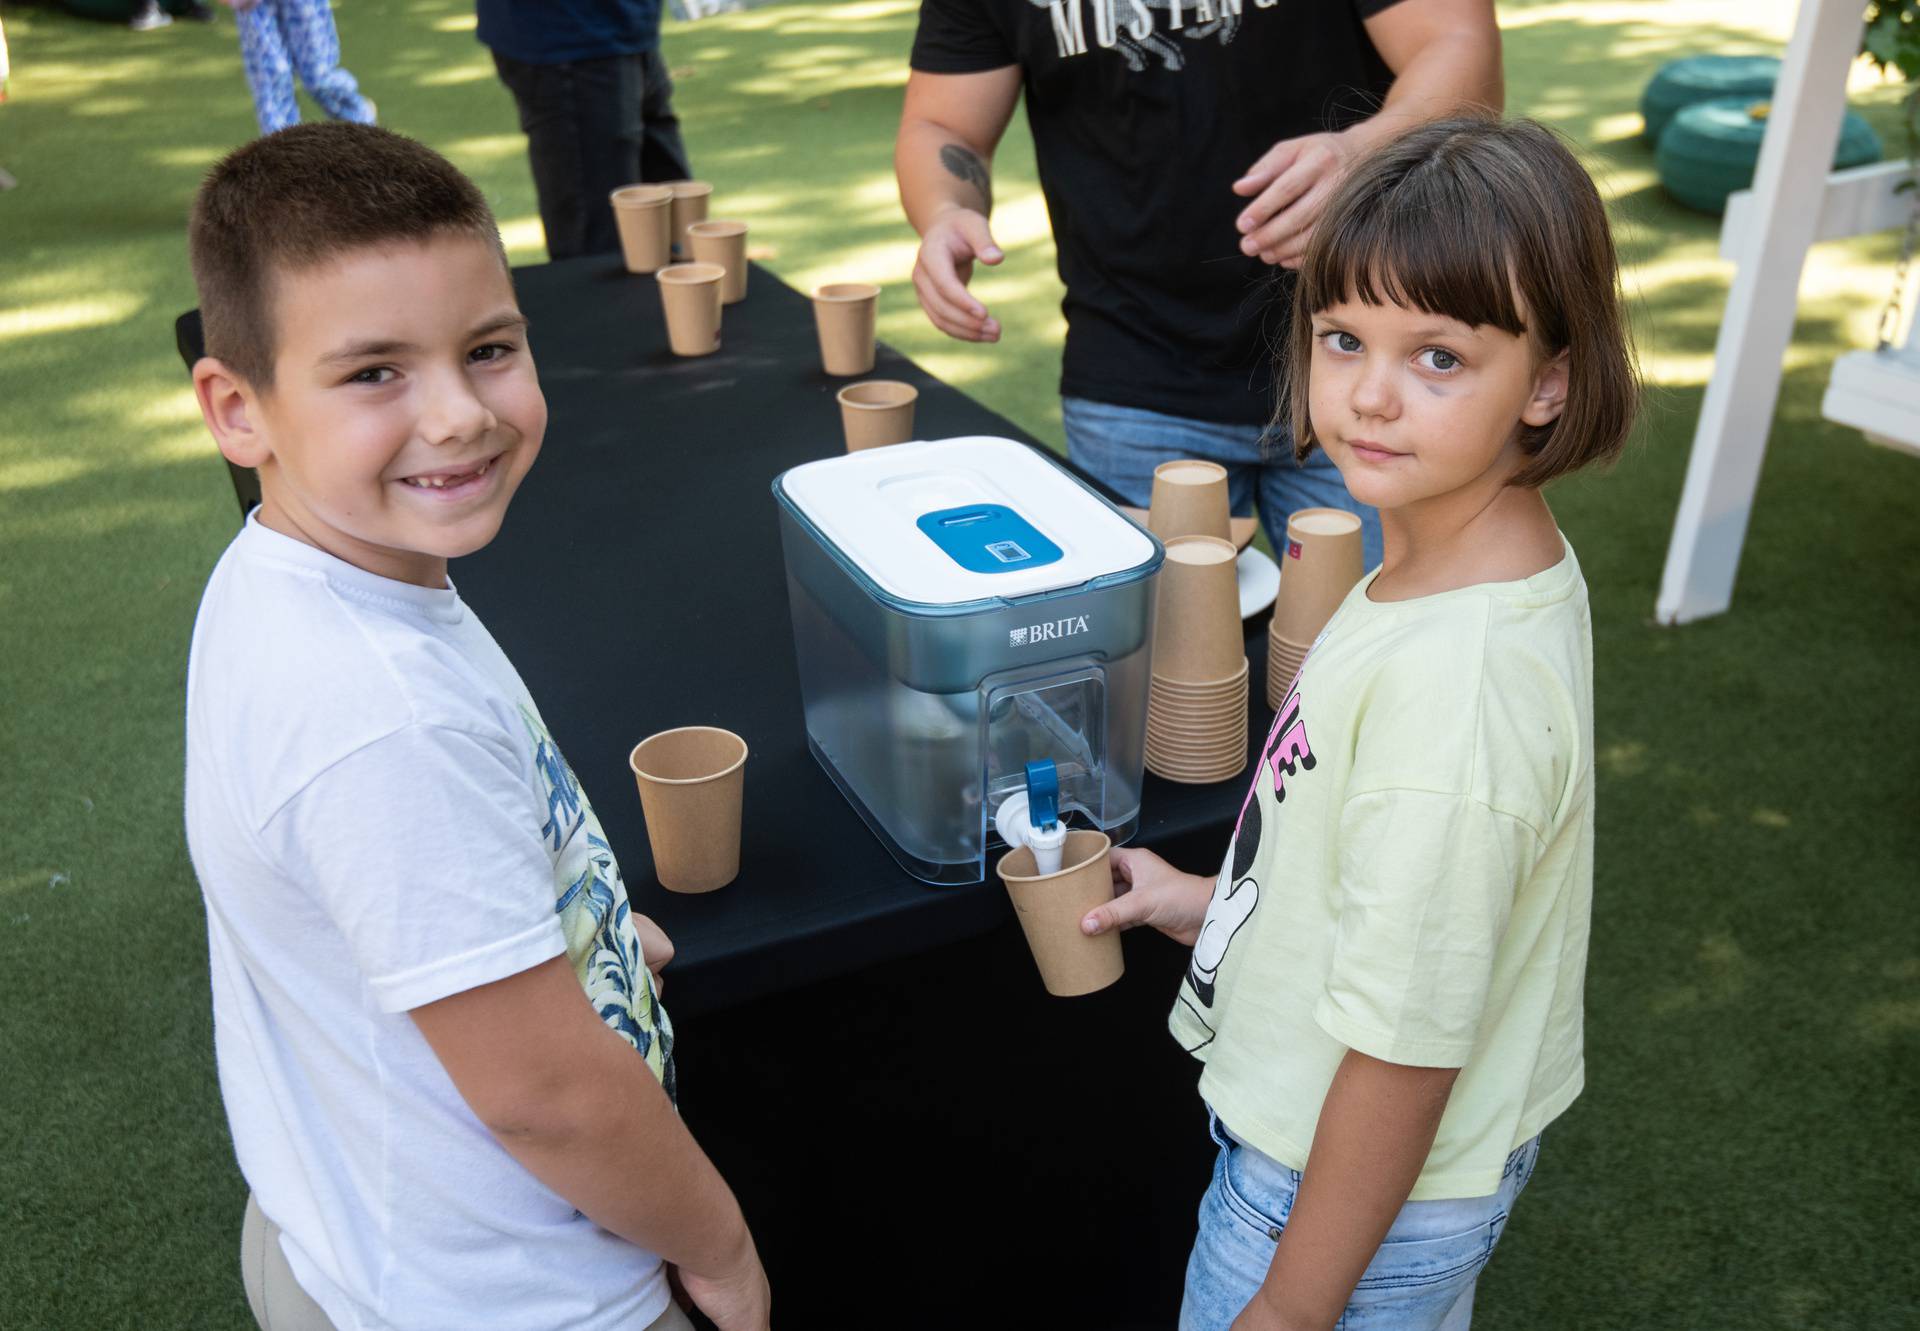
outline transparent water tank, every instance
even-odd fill
[[[809,746],[844,795],[908,873],[932,883],[971,883],[985,878],[994,814],[1004,796],[1022,788],[1026,762],[1051,758],[1059,773],[1061,811],[1124,842],[1138,825],[1153,623],[1153,579],[1164,557],[1160,544],[1045,454],[1005,438],[973,437],[898,445],[803,464],[775,480]]]

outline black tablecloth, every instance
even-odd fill
[[[656,285],[603,256],[521,269],[514,274],[551,413],[544,449],[491,546],[453,566],[455,582],[522,673],[551,731],[595,805],[637,908],[659,919],[678,945],[672,974],[678,1010],[691,1012],[742,1001],[982,933],[1011,916],[997,879],[969,887],[928,887],[901,871],[807,751],[772,482],[786,468],[843,450],[835,379],[821,370],[809,299],[756,267],[745,302],[726,308],[719,353],[685,360],[668,352]],[[725,726],[749,744],[741,875],[729,887],[704,897],[667,893],[655,882],[627,753],[647,733],[692,723]],[[1147,779],[1137,843],[1155,845],[1198,836],[1218,860],[1246,778],[1197,788]],[[883,346],[874,375],[917,385],[919,438],[987,434],[1034,442],[1025,433]],[[1254,632],[1252,745],[1264,736],[1264,633]]]

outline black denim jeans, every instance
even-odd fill
[[[608,194],[615,188],[636,182],[686,179],[692,175],[671,102],[672,85],[659,50],[562,64],[530,64],[493,53],[496,70],[516,101],[521,126],[528,138],[532,174],[551,259],[618,251],[621,245]]]

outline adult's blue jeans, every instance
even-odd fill
[[[1121,493],[1129,503],[1144,508],[1150,504],[1154,468],[1179,457],[1206,459],[1227,468],[1232,511],[1242,515],[1257,511],[1275,550],[1282,550],[1288,513],[1307,507],[1333,507],[1355,512],[1362,517],[1365,567],[1374,568],[1381,560],[1381,534],[1377,511],[1352,499],[1335,465],[1318,449],[1302,464],[1294,459],[1290,431],[1281,423],[1268,428],[1203,421],[1079,398],[1062,398],[1063,417],[1071,459]]]

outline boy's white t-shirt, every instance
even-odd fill
[[[1203,1063],[1201,1094],[1238,1138],[1291,1168],[1305,1168],[1326,1093],[1348,1049],[1401,1065],[1462,1068],[1412,1199],[1483,1197],[1498,1190],[1506,1157],[1567,1107],[1583,1087],[1583,995],[1592,887],[1593,793],[1591,633],[1585,584],[1570,546],[1558,564],[1532,577],[1399,602],[1370,601],[1368,577],[1352,590],[1310,653],[1274,719],[1169,1022],[1174,1036]]]
[[[665,1312],[670,1296],[661,1259],[596,1226],[517,1163],[470,1111],[407,1012],[566,953],[596,1009],[672,1089],[671,1028],[642,961],[620,873],[591,808],[511,664],[454,589],[427,589],[378,577],[250,520],[212,572],[196,621],[188,676],[186,814],[189,848],[207,905],[218,1074],[240,1165],[265,1214],[279,1225],[292,1273],[341,1331],[487,1327],[636,1328]]]

